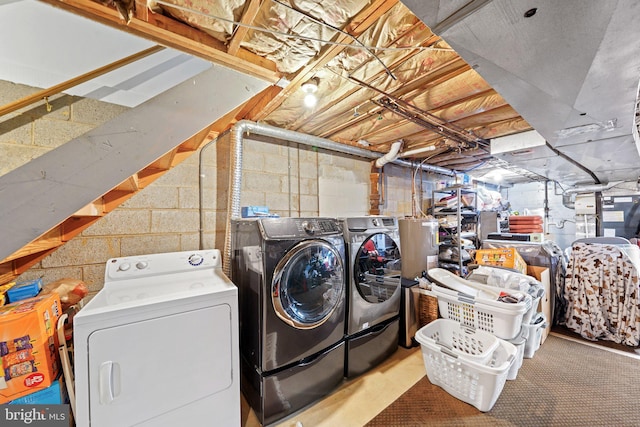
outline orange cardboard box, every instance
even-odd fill
[[[479,264],[510,268],[515,270],[525,275],[527,274],[527,265],[515,248],[499,248],[495,249],[480,249],[475,252],[475,262]]]
[[[55,293],[38,296],[0,307],[0,356],[2,364],[2,371],[0,375],[0,405],[12,400],[46,388],[57,378],[60,368],[58,359],[56,325],[61,313],[61,305],[59,296]]]

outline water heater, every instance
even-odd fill
[[[424,218],[407,218],[398,220],[399,225],[400,241],[402,252],[402,261],[401,276],[407,279],[413,279],[420,276],[423,271],[437,267],[438,259],[438,229],[439,225],[437,220]]]

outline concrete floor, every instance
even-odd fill
[[[276,423],[273,427],[309,427],[362,426],[394,401],[426,374],[421,352],[419,347],[408,349],[399,346],[397,351],[382,364],[370,371],[356,378],[346,381],[330,395]],[[243,399],[242,404],[242,427],[259,427],[260,424],[256,416]]]

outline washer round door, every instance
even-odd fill
[[[319,326],[329,319],[334,312],[344,301],[344,289],[345,285],[343,263],[341,255],[333,246],[323,240],[307,240],[296,245],[280,260],[275,269],[272,284],[272,300],[275,311],[279,318],[291,326],[301,329],[311,329]]]
[[[400,251],[394,240],[385,233],[377,233],[368,237],[361,245],[355,256],[353,270],[355,287],[362,298],[371,303],[380,303],[389,300],[400,286],[401,269],[400,260]]]

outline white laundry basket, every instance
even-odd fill
[[[520,336],[508,341],[515,346],[517,351],[514,362],[508,372],[507,380],[516,380],[518,372],[523,363],[523,359],[525,350],[526,340],[525,338],[519,335]]]
[[[489,411],[494,405],[502,391],[510,369],[516,357],[517,349],[513,344],[501,339],[497,339],[497,345],[490,353],[489,357],[482,361],[442,344],[437,343],[430,337],[435,329],[439,329],[441,335],[457,330],[450,322],[457,323],[448,319],[438,319],[417,331],[415,338],[421,345],[423,357],[428,378],[432,384],[439,386],[453,396],[472,405],[481,411]],[[454,339],[444,337],[441,341],[450,342]]]
[[[541,298],[542,297],[537,297],[533,298],[532,296],[532,303],[529,309],[523,316],[522,323],[525,324],[530,323],[536,313],[538,309]]]
[[[541,345],[542,332],[546,327],[546,319],[543,313],[539,312],[532,318],[531,323],[523,324],[523,336],[526,340],[523,357],[528,359],[532,358]]]
[[[481,298],[477,298],[446,288],[438,286],[434,283],[431,290],[437,296],[440,315],[444,318],[453,320],[478,330],[485,331],[495,335],[499,338],[507,340],[515,338],[520,333],[524,314],[531,310],[532,298],[528,294],[523,301],[516,303],[509,303]]]
[[[477,331],[452,320],[446,319],[438,319],[421,328],[421,339],[428,341],[434,345],[440,346],[444,352],[450,352],[455,355],[479,363],[487,363],[493,355],[493,351],[498,347],[500,339],[490,333],[483,331]]]

